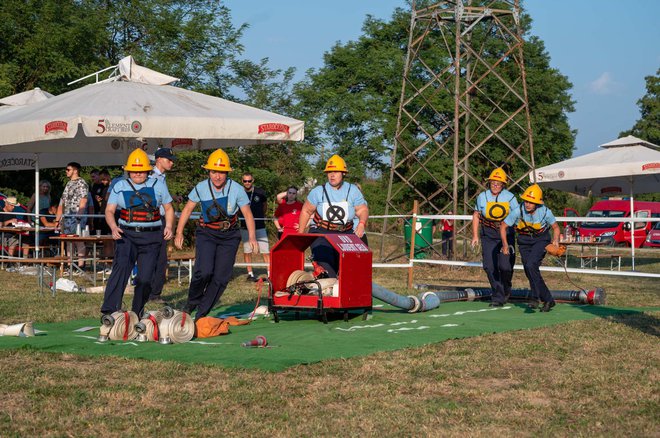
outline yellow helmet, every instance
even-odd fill
[[[345,161],[339,156],[335,154],[328,160],[325,168],[323,172],[343,172],[347,173],[348,172]]]
[[[544,204],[542,191],[538,184],[533,184],[532,186],[528,187],[525,191],[521,196],[521,199],[536,204]]]
[[[143,149],[138,148],[133,151],[129,154],[125,167],[124,165],[124,170],[130,172],[147,172],[152,170],[149,159],[146,153]]]
[[[499,181],[505,184],[509,181],[506,174],[504,170],[500,167],[499,167],[494,170],[493,170],[488,178],[488,180]]]
[[[228,156],[222,149],[218,149],[211,153],[209,157],[206,165],[202,166],[204,169],[223,172],[229,172],[233,170],[231,167],[230,161]]]

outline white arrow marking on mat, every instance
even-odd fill
[[[406,327],[395,329],[388,329],[387,332],[390,333],[394,333],[403,331],[418,330],[422,330],[430,328],[429,326],[419,326],[421,327],[413,328]]]
[[[455,327],[460,325],[458,324],[445,324],[440,327]]]
[[[390,326],[394,326],[406,324],[413,324],[417,323],[417,320],[412,320],[408,322],[405,322],[407,321],[401,322],[391,323]]]
[[[188,343],[194,344],[209,345],[234,345],[231,343],[218,343],[202,341],[189,341]]]
[[[78,337],[88,339],[96,340],[99,338],[97,337],[88,336],[82,335],[76,335],[76,337]]]
[[[346,331],[350,332],[354,331],[358,329],[371,328],[375,328],[384,326],[384,324],[377,324],[373,325],[355,326],[354,326],[347,329],[339,327],[336,327],[336,330]]]

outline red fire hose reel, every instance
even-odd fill
[[[269,309],[275,321],[279,321],[278,311],[315,312],[320,319],[327,323],[327,314],[331,312],[343,312],[346,320],[350,310],[362,310],[365,314],[372,309],[372,251],[355,234],[291,234],[286,236],[271,249],[269,303]],[[337,283],[334,287],[331,295],[323,295],[313,281],[305,284],[310,289],[308,293],[292,293],[292,288],[287,283],[292,273],[305,269],[305,250],[317,239],[325,239],[337,251],[339,262]]]

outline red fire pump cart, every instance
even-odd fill
[[[372,251],[355,234],[291,234],[286,236],[271,249],[270,270],[271,274],[268,305],[275,322],[279,322],[278,311],[295,311],[297,318],[302,311],[314,311],[323,322],[327,323],[327,312],[343,312],[346,321],[350,310],[362,310],[365,316],[372,308]],[[305,250],[317,239],[326,239],[338,253],[339,266],[337,279],[315,279],[311,272],[304,272]]]

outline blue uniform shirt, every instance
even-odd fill
[[[136,190],[140,191],[141,195],[151,203],[155,207],[160,207],[164,204],[172,203],[172,198],[165,184],[149,176],[143,184],[138,184],[132,183]],[[127,177],[117,181],[112,188],[108,200],[108,205],[113,204],[122,209],[139,206],[142,202],[135,194],[135,192],[128,183]],[[120,218],[118,221],[120,225],[149,227],[154,226],[161,226],[162,222],[160,220],[152,222],[128,222]]]
[[[306,200],[316,207],[316,211],[324,220],[334,224],[344,225],[355,219],[355,206],[368,205],[363,195],[357,186],[344,181],[337,191],[328,183],[323,186],[316,186],[310,193]],[[325,187],[330,202],[329,204],[325,193],[322,187]],[[332,209],[330,209],[330,203],[332,204]]]
[[[481,214],[481,216],[490,221],[501,221],[505,219],[510,212],[519,209],[519,203],[512,193],[505,189],[503,189],[497,196],[493,195],[491,191],[489,190],[482,192],[478,195],[474,209]]]
[[[243,187],[238,183],[228,178],[226,183],[221,190],[217,190],[211,182],[211,187],[213,190],[213,195],[209,189],[209,180],[207,179],[200,182],[191,191],[188,196],[189,200],[201,204],[203,219],[205,223],[209,223],[217,221],[213,216],[218,214],[213,199],[224,209],[227,216],[230,217],[238,213],[240,207],[244,206],[249,204],[249,199]]]
[[[152,172],[150,173],[150,177],[154,178],[162,182],[167,188],[166,178],[166,174],[162,173],[154,166]],[[164,208],[161,204],[160,211],[161,216],[164,216],[165,212],[164,213]]]
[[[504,221],[509,226],[514,226],[517,228],[523,229],[530,227],[537,231],[544,230],[555,223],[556,219],[550,209],[549,209],[544,205],[539,205],[532,214],[527,213],[524,207],[514,209]],[[522,210],[522,217],[521,214],[521,208]]]

